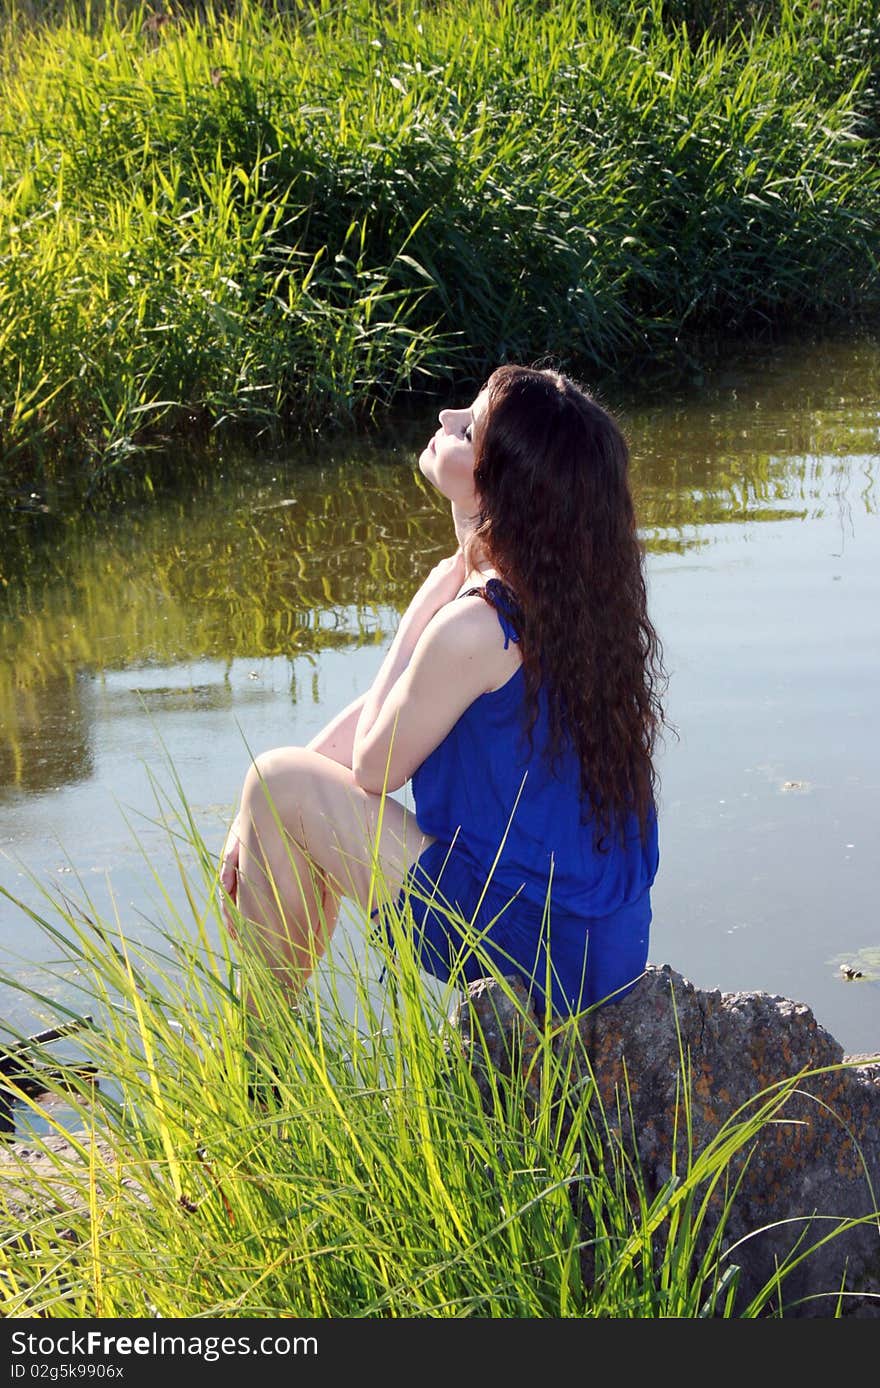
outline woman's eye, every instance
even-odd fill
[[[468,425],[465,429],[464,434],[464,438],[468,443],[472,443],[472,426]]]

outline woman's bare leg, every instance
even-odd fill
[[[238,907],[244,919],[251,923],[250,939],[293,998],[299,993],[325,949],[334,928],[342,895],[375,908],[373,857],[390,898],[395,899],[410,865],[433,839],[420,833],[414,816],[396,801],[365,791],[356,785],[350,768],[311,748],[290,747],[275,750],[259,757],[245,778],[240,814],[241,850],[239,864]]]
[[[363,694],[348,705],[315,735],[307,745],[307,749],[317,752],[345,767],[352,768],[353,746],[358,720],[367,694]],[[222,857],[220,878],[221,904],[227,928],[234,939],[237,934],[229,906],[237,902],[240,843],[239,834],[240,812],[235,818],[226,839]],[[328,890],[325,883],[322,887],[322,901],[326,935],[332,934],[339,906],[339,898]]]

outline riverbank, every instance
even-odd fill
[[[737,26],[701,34],[699,6],[563,0],[524,10],[511,2],[395,9],[360,0],[344,9],[317,5],[295,24],[249,3],[210,18],[202,6],[159,25],[148,8],[127,8],[91,27],[76,17],[9,30],[0,69],[0,97],[6,118],[0,157],[0,479],[20,497],[58,477],[76,476],[93,504],[128,482],[162,485],[158,455],[172,444],[279,439],[373,420],[405,396],[478,379],[500,359],[548,359],[581,374],[626,375],[658,361],[693,369],[721,338],[876,315],[880,302],[880,174],[876,154],[880,3],[848,0],[816,10],[805,0],[782,0]]]
[[[358,961],[332,945],[320,966],[330,991],[308,991],[294,1010],[265,970],[243,955],[245,986],[258,1014],[244,1014],[226,948],[206,950],[206,929],[218,916],[216,885],[204,845],[193,835],[180,859],[198,919],[196,932],[176,920],[158,952],[122,938],[110,921],[85,917],[70,903],[53,913],[59,961],[73,968],[96,1025],[82,1032],[82,1049],[101,1077],[99,1086],[50,1086],[67,1110],[66,1126],[46,1094],[21,1101],[44,1127],[0,1149],[0,1313],[6,1316],[95,1317],[687,1318],[870,1314],[877,1256],[870,1234],[877,1162],[875,1066],[855,1066],[803,1007],[766,994],[705,994],[667,968],[647,970],[639,999],[576,1020],[534,1016],[522,986],[506,979],[475,985],[464,1002],[454,980],[436,997],[425,989],[405,919],[392,916],[393,956],[376,940]],[[835,1223],[812,1226],[817,1204]],[[827,1156],[841,1130],[849,1140]]]
[[[124,961],[108,940],[67,949],[86,966],[95,1002],[105,990],[104,1013],[87,1044],[103,1078],[80,1094],[50,1086],[67,1106],[67,1124],[47,1092],[28,1101],[45,1130],[0,1143],[0,1312],[6,1316],[178,1317],[731,1318],[875,1315],[877,1288],[876,1199],[880,1057],[847,1057],[804,1005],[769,993],[702,992],[668,967],[650,966],[627,1000],[574,1020],[536,1015],[521,981],[488,976],[462,993],[450,985],[442,1001],[427,997],[401,919],[380,1012],[373,1006],[374,958],[350,972],[333,950],[323,962],[335,983],[329,1001],[309,992],[295,1012],[261,971],[247,972],[260,1017],[243,1018],[220,956],[201,957],[186,939],[169,936],[179,963],[154,986],[156,960],[129,946]],[[334,1002],[341,981],[356,988],[356,1017],[347,1019]]]

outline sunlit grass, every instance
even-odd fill
[[[357,1],[298,8],[296,21],[255,4],[181,9],[158,31],[139,7],[50,10],[45,25],[24,5],[19,23],[9,20],[0,69],[0,453],[5,474],[24,474],[41,457],[84,468],[95,498],[125,474],[149,469],[149,451],[173,437],[244,430],[252,439],[369,419],[408,389],[432,386],[451,372],[477,378],[501,359],[552,357],[569,366],[614,373],[636,362],[698,359],[705,341],[779,324],[849,318],[877,309],[878,198],[876,50],[880,25],[877,0],[728,5],[711,24],[705,6],[562,0],[545,5],[394,5]]]
[[[105,1317],[273,1316],[686,1317],[731,1315],[738,1277],[734,1251],[724,1249],[724,1226],[737,1190],[731,1170],[803,1076],[784,1081],[732,1116],[705,1150],[673,1165],[671,1178],[656,1196],[648,1196],[638,1161],[616,1135],[615,1115],[603,1112],[574,1020],[521,1021],[530,1042],[513,1055],[509,1076],[491,1070],[480,1086],[460,1032],[449,1023],[458,990],[427,985],[413,955],[404,918],[390,915],[393,951],[363,928],[368,942],[332,948],[296,1009],[250,952],[236,956],[221,927],[215,863],[186,806],[156,797],[173,848],[180,881],[158,885],[165,905],[147,946],[121,917],[101,917],[84,892],[78,902],[47,893],[41,912],[20,908],[54,942],[56,963],[46,966],[46,990],[19,984],[34,1007],[50,1005],[57,1021],[90,1014],[95,1024],[78,1035],[76,1058],[97,1066],[100,1088],[52,1086],[67,1107],[24,1096],[35,1131],[28,1145],[45,1150],[45,1165],[27,1167],[25,1204],[8,1177],[0,1187],[0,1312],[6,1316]],[[737,1315],[780,1314],[789,1264]],[[687,1067],[682,1057],[679,1122],[689,1130]],[[67,1135],[81,1160],[49,1151],[55,1130]],[[375,898],[388,895],[377,874]],[[800,1246],[790,1264],[810,1253]]]

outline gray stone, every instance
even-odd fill
[[[719,1137],[769,1103],[769,1119],[729,1163],[729,1175],[741,1182],[725,1222],[723,1246],[740,1270],[734,1310],[740,1314],[796,1246],[812,1250],[783,1280],[767,1314],[834,1316],[841,1287],[840,1315],[880,1316],[880,1057],[848,1057],[805,1005],[761,992],[700,991],[668,966],[651,966],[630,994],[560,1029],[552,1044],[557,1058],[584,1080],[578,1100],[604,1112],[604,1143],[636,1154],[647,1198],[657,1196],[674,1172],[680,1177],[688,1170],[688,1143],[694,1155],[711,1153]],[[512,1002],[496,982],[485,980],[472,984],[454,1019],[487,1102],[489,1067],[508,1075],[513,1062],[523,1078],[526,1103],[539,1101],[542,1067],[535,1064],[542,1021],[529,1007],[526,991],[517,980],[507,981],[516,999]],[[700,1248],[717,1224],[725,1197],[723,1180],[710,1197],[710,1214]],[[576,1116],[569,1112],[560,1127],[565,1134]],[[841,1232],[815,1248],[818,1241],[839,1228]]]

